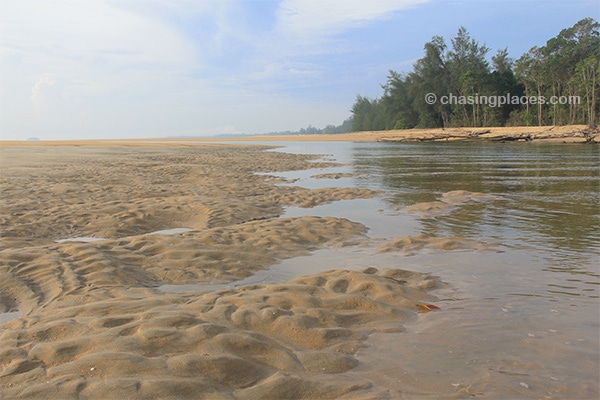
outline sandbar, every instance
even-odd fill
[[[183,140],[2,143],[0,149],[0,210],[2,230],[0,240],[0,313],[19,313],[0,325],[0,397],[30,399],[135,399],[152,398],[171,399],[390,398],[384,387],[343,374],[359,365],[355,355],[372,332],[402,332],[403,324],[416,318],[425,304],[436,300],[429,292],[439,284],[436,277],[395,268],[377,269],[366,265],[360,270],[331,270],[277,283],[264,283],[221,290],[190,292],[167,292],[159,289],[166,284],[216,284],[236,281],[283,260],[327,246],[349,246],[365,238],[366,228],[362,224],[335,217],[280,218],[286,206],[310,207],[338,200],[375,197],[378,192],[357,188],[310,189],[280,184],[269,173],[332,165],[313,156],[277,153],[260,146],[212,145]]]

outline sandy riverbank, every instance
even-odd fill
[[[429,142],[464,141],[478,141],[501,142],[511,141],[530,142],[577,143],[600,143],[600,132],[599,128],[591,129],[585,125],[568,125],[566,126],[534,126],[474,128],[422,129],[391,130],[379,131],[366,131],[338,134],[266,135],[249,135],[236,137],[172,138],[137,139],[62,140],[24,141],[0,141],[0,147],[36,147],[40,145],[47,146],[70,146],[103,147],[108,146],[135,147],[194,146],[199,142],[242,142],[246,141],[259,142],[295,141],[316,142]]]
[[[600,132],[596,130],[590,130],[586,125],[573,125],[569,126],[516,127],[464,128],[432,129],[417,129],[357,132],[341,134],[325,134],[254,136],[226,139],[227,140],[275,141],[344,141],[367,142],[380,142],[384,141],[395,142],[452,141],[460,140],[479,141],[503,141],[585,143],[590,142],[596,143],[600,142]]]
[[[436,300],[426,292],[437,285],[437,280],[427,275],[395,269],[377,270],[366,265],[359,271],[336,270],[300,277],[284,283],[270,283],[210,292],[186,293],[162,292],[158,287],[164,284],[217,283],[236,281],[285,258],[295,257],[324,246],[348,246],[365,241],[365,226],[341,218],[321,217],[278,218],[286,205],[309,207],[341,199],[368,198],[379,194],[366,189],[344,188],[309,189],[275,184],[282,180],[265,173],[330,165],[306,156],[269,152],[257,147],[189,144],[185,141],[37,142],[2,144],[0,156],[1,221],[0,258],[0,313],[20,312],[20,317],[0,325],[0,398],[164,398],[377,398],[390,398],[386,389],[344,374],[358,364],[355,354],[370,332],[402,331],[402,324],[425,310],[420,304]],[[150,233],[173,228],[187,228],[170,235]],[[398,243],[393,243],[384,251],[399,251]]]

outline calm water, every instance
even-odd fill
[[[373,333],[357,355],[361,364],[345,374],[368,380],[388,390],[392,398],[423,399],[487,398],[492,399],[600,399],[600,149],[595,145],[500,143],[429,143],[423,144],[270,142],[283,147],[273,151],[322,155],[343,164],[336,167],[279,173],[294,185],[312,188],[335,187],[363,187],[382,191],[380,198],[343,201],[308,209],[289,207],[284,216],[310,215],[344,217],[367,225],[374,246],[321,249],[307,256],[286,260],[245,280],[222,286],[232,286],[284,280],[297,276],[333,269],[362,269],[367,266],[400,268],[433,274],[439,277],[445,286],[432,292],[442,310],[421,315],[406,325],[403,333]],[[418,234],[433,237],[457,237],[490,244],[490,250],[453,250],[425,249],[408,252],[378,253],[378,242],[395,237]],[[444,193],[458,190],[480,193],[484,197],[452,204],[441,213],[410,213],[410,206],[444,200]],[[354,174],[340,179],[321,179],[313,175],[333,172]],[[214,287],[189,285],[169,287],[164,290],[206,290]]]
[[[399,253],[377,253],[373,248],[322,249],[309,256],[288,260],[265,274],[264,280],[275,276],[286,277],[332,268],[397,267],[431,273],[440,277],[447,286],[435,292],[443,311],[422,315],[401,334],[374,334],[368,341],[369,348],[360,351],[361,365],[349,373],[373,380],[399,397],[416,398],[568,398],[593,399],[599,397],[600,331],[600,155],[598,146],[555,144],[486,144],[464,143],[430,144],[286,143],[286,148],[277,151],[322,154],[348,165],[331,169],[289,172],[281,175],[298,180],[292,184],[309,187],[354,186],[383,190],[382,198],[339,202],[311,209],[289,208],[285,216],[312,215],[330,215],[344,217],[367,224],[370,237],[385,239],[402,235],[453,236],[495,244],[491,251],[453,250],[422,250],[409,255]],[[480,200],[459,203],[436,215],[410,213],[405,208],[418,203],[440,201],[445,192],[463,190],[491,195]],[[353,172],[355,177],[338,179],[314,179],[312,174],[332,172]]]

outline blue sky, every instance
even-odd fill
[[[551,37],[585,17],[600,19],[600,3],[596,0],[295,0],[269,1],[237,0],[0,0],[0,139],[19,140],[34,136],[42,139],[129,138],[214,135],[224,133],[261,133],[286,130],[297,130],[310,124],[321,128],[328,124],[337,125],[350,116],[350,109],[357,94],[378,98],[390,69],[400,72],[410,71],[414,62],[423,55],[423,45],[435,35],[443,36],[448,44],[460,26],[465,26],[473,38],[491,48],[490,57],[499,49],[507,47],[511,56],[517,58],[535,45],[542,45]]]

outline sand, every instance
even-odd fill
[[[0,313],[15,313],[16,318],[0,324],[0,398],[49,399],[126,399],[169,398],[252,399],[391,398],[386,389],[344,374],[359,365],[355,355],[371,332],[399,332],[424,309],[421,304],[436,301],[428,292],[440,283],[429,275],[394,269],[332,270],[279,283],[266,283],[218,291],[164,292],[159,287],[166,284],[210,284],[236,281],[287,258],[299,256],[324,246],[348,246],[368,240],[365,226],[342,218],[324,217],[279,218],[286,206],[310,207],[342,199],[367,198],[380,195],[368,189],[344,188],[309,189],[280,184],[282,179],[268,173],[332,165],[309,156],[271,152],[262,147],[211,145],[185,140],[156,140],[152,141],[117,141],[2,143],[0,151],[0,210],[2,233],[0,240]],[[470,202],[477,194],[459,193],[446,197]],[[402,249],[402,238],[395,238],[382,251]],[[425,238],[424,246],[439,246]]]
[[[462,190],[453,190],[442,194],[440,200],[418,203],[411,205],[405,208],[406,212],[417,214],[424,217],[431,217],[446,213],[468,203],[498,200],[500,197],[484,193],[473,192]]]
[[[487,141],[491,142],[510,141],[533,142],[580,143],[600,143],[600,132],[597,128],[591,129],[584,125],[568,125],[566,126],[534,126],[474,128],[420,129],[391,130],[379,131],[368,131],[339,134],[274,135],[266,135],[248,136],[237,138],[227,138],[223,140],[280,141],[341,141],[364,142],[436,142],[459,141]]]

